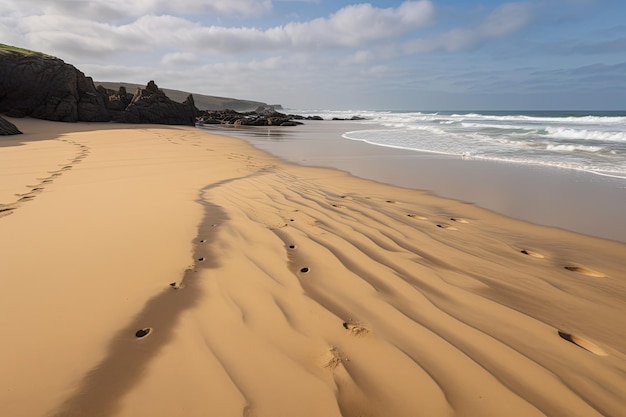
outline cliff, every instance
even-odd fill
[[[0,112],[17,117],[29,116],[42,119],[67,122],[84,121],[109,121],[110,117],[105,107],[103,98],[98,94],[92,80],[74,67],[57,58],[39,53],[13,48],[2,47],[0,51]]]

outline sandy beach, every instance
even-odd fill
[[[215,135],[197,128],[143,125],[69,124],[10,118],[25,134],[0,139],[0,302],[1,316],[0,415],[16,417],[305,416],[317,417],[400,416],[623,416],[626,405],[626,244],[507,218],[471,204],[353,177],[343,171],[290,164],[253,147],[244,140]]]

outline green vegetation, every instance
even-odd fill
[[[0,50],[4,50],[17,52],[21,53],[25,55],[38,55],[47,56],[47,55],[40,52],[30,50],[23,48],[18,47],[4,44],[0,43]]]

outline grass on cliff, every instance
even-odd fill
[[[31,55],[50,56],[39,52],[30,50],[23,48],[18,47],[4,44],[0,43],[0,51],[3,50],[12,51],[20,53],[26,55]]]

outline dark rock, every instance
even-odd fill
[[[335,121],[354,121],[363,120],[367,120],[366,118],[359,116],[353,116],[350,118],[345,118],[333,117],[332,120]]]
[[[18,115],[29,116],[42,119],[67,122],[86,121],[110,121],[102,96],[97,92],[92,80],[74,67],[57,58],[37,53],[26,53],[13,50],[1,49],[0,54],[0,112]]]
[[[176,125],[195,125],[196,115],[199,111],[195,107],[193,103],[193,97],[188,97],[184,103],[173,102],[152,80],[147,85],[145,89],[138,88],[129,103],[123,111],[115,111],[122,106],[127,95],[123,95],[122,87],[116,96],[109,96],[109,103],[115,102],[112,98],[119,101],[114,110],[111,106],[113,120],[118,122],[129,123],[146,123]]]
[[[293,121],[297,118],[293,115],[288,115],[277,112],[272,108],[260,106],[256,111],[250,112],[240,113],[233,110],[215,111],[200,111],[197,118],[198,122],[204,124],[217,124],[232,125],[236,127],[243,126],[295,126],[303,123]]]
[[[105,90],[107,98],[107,109],[110,111],[124,111],[128,106],[132,100],[133,96],[132,94],[127,93],[125,87],[120,87],[118,91]]]
[[[5,119],[0,116],[0,135],[9,135],[22,134],[22,132],[12,123]]]

